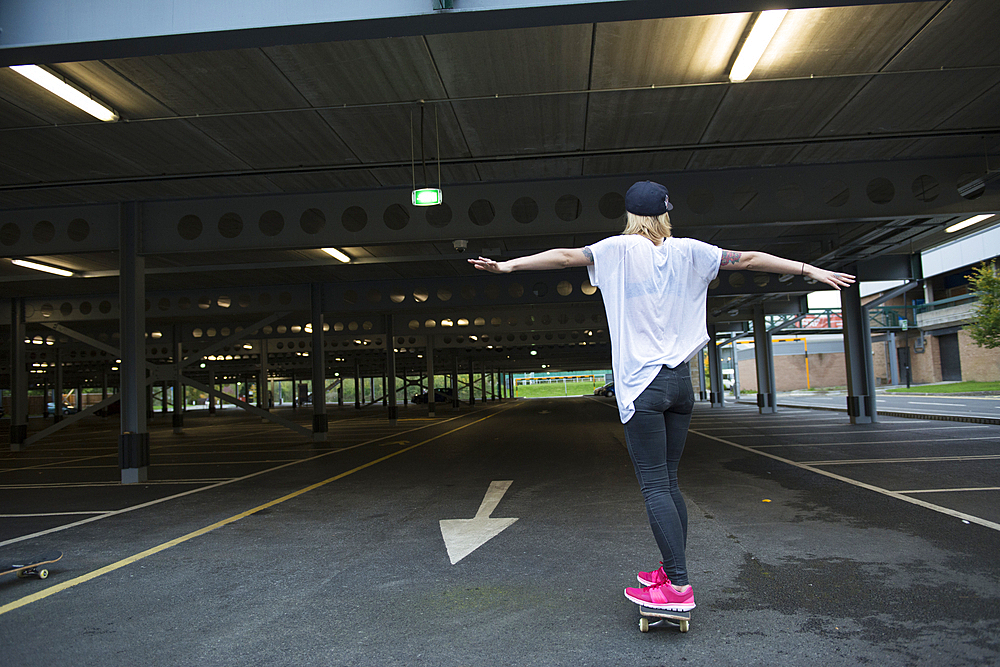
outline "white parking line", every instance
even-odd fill
[[[724,439],[691,429],[691,433],[752,453],[772,459],[800,469],[806,470],[820,475],[899,500],[998,531],[1000,531],[1000,524],[979,517],[924,501],[916,498],[846,477],[812,466],[787,459]]]
[[[1000,487],[968,487],[964,488],[953,488],[931,489],[905,490],[897,491],[897,493],[906,494],[936,493],[957,492],[995,491],[1000,490]]]
[[[885,440],[867,441],[856,441],[813,443],[799,443],[772,445],[754,445],[756,449],[780,448],[818,447],[831,446],[868,445],[902,444],[923,443],[937,443],[942,442],[941,438],[930,438],[926,439],[896,440],[889,442]],[[996,436],[988,436],[984,437],[966,437],[961,439],[961,442],[977,440],[996,440],[1000,439]]]
[[[951,407],[966,407],[966,404],[952,403],[930,402],[926,402],[908,401],[907,403],[911,405],[929,405]]]
[[[1000,455],[973,455],[967,456],[925,457],[897,458],[857,459],[849,460],[828,460],[806,461],[800,462],[805,465],[826,466],[860,464],[889,463],[945,462],[962,461],[987,460],[993,460],[1000,459]]]
[[[911,431],[921,432],[925,431],[942,430],[975,429],[991,428],[991,425],[956,425],[954,426],[941,426],[935,427],[915,426],[912,428],[893,428],[891,432],[895,433]],[[781,437],[800,436],[807,435],[811,436],[816,434],[814,430],[809,432],[793,433],[781,433]],[[774,433],[746,433],[744,437],[775,437]],[[857,432],[857,427],[853,426],[845,425],[844,433],[853,433]],[[717,431],[721,429],[709,429],[707,430]]]

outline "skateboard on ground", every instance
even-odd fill
[[[59,561],[63,555],[61,551],[50,551],[31,559],[0,565],[0,575],[4,575],[16,571],[18,578],[35,577],[42,579],[47,578],[49,573],[47,569],[42,566]]]
[[[640,605],[639,609],[641,617],[639,626],[641,632],[646,633],[652,628],[667,627],[675,627],[679,628],[680,632],[685,633],[689,631],[691,616],[690,611],[671,611],[643,606]]]

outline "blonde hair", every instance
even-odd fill
[[[641,216],[630,212],[626,212],[626,224],[623,234],[637,234],[645,237],[656,243],[662,239],[671,237],[671,226],[669,213],[665,212],[657,216]]]

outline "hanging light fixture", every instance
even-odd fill
[[[412,187],[411,202],[413,206],[427,206],[440,205],[443,201],[441,186],[440,157],[440,145],[437,109],[435,105],[435,129],[437,152],[437,174],[438,188],[425,187],[417,189],[415,179],[415,159],[413,121],[413,115],[411,110],[411,183]],[[424,150],[424,104],[420,106],[420,143],[423,178],[422,182],[426,186],[427,182],[427,168]]]

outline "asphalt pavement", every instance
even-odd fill
[[[294,433],[238,415],[192,416],[178,435],[166,419],[152,425],[151,481],[126,488],[117,483],[115,429],[111,423],[80,423],[24,452],[0,455],[0,560],[57,547],[66,553],[47,580],[0,578],[0,645],[6,665],[674,665],[992,665],[1000,662],[1000,579],[994,558],[1000,547],[999,426],[889,418],[874,425],[852,426],[837,412],[793,409],[766,416],[747,406],[697,406],[680,475],[690,517],[688,560],[697,600],[690,631],[639,632],[637,608],[621,594],[639,571],[655,568],[658,559],[612,400],[580,397],[513,401],[438,411],[435,419],[412,405],[391,425],[379,410],[334,412],[329,443],[305,442]],[[286,415],[308,424],[311,413]]]

